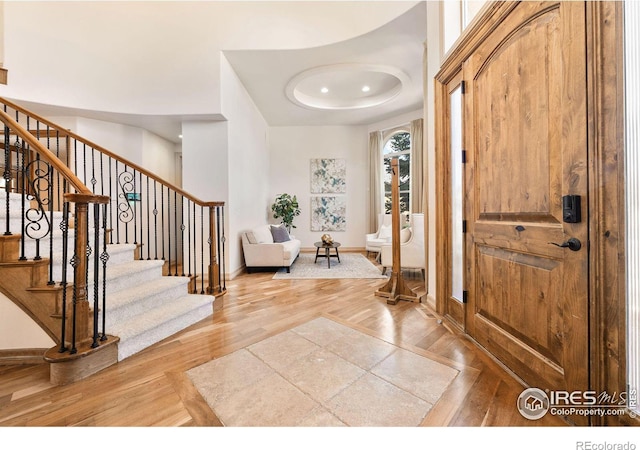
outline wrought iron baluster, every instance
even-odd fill
[[[125,243],[129,244],[129,225],[131,221],[134,221],[134,227],[136,226],[135,197],[136,196],[135,189],[135,170],[133,174],[127,171],[127,166],[125,163],[124,169],[125,170],[118,175],[118,183],[122,192],[118,196],[118,217],[117,224],[123,223],[125,235]],[[137,244],[137,240],[136,229],[134,229],[134,244]],[[131,203],[135,203],[132,209]]]
[[[221,221],[219,224],[219,231],[218,235],[221,243],[221,247],[218,253],[218,260],[222,263],[218,266],[222,268],[218,279],[222,282],[222,291],[226,291],[226,280],[225,273],[226,275],[225,259],[225,246],[226,240],[224,224],[225,224],[224,213],[224,206],[219,206],[218,208],[221,212]]]
[[[178,253],[178,231],[177,208],[177,191],[174,191],[174,221],[175,225],[174,229],[175,237],[175,259],[176,257],[175,266],[175,276],[178,276],[178,264],[179,260]]]
[[[217,281],[217,286],[214,286],[219,292],[221,288],[221,278],[221,266],[220,261],[221,255],[220,251],[221,247],[220,242],[221,242],[220,217],[220,207],[215,206],[216,214],[216,242],[211,243],[217,247],[215,253],[216,257]],[[215,294],[215,290],[212,290],[211,294]]]
[[[76,342],[76,336],[77,328],[76,319],[77,315],[78,295],[79,295],[78,288],[79,272],[80,258],[75,251],[77,248],[74,241],[74,255],[71,260],[70,263],[74,270],[74,279],[72,301],[72,310],[71,321],[72,319],[71,330],[72,334],[71,339],[71,348],[70,353],[74,354],[77,353]],[[78,211],[79,207],[76,203],[75,208],[74,217],[78,218]],[[76,241],[78,238],[78,232],[75,235]]]
[[[83,183],[86,187],[87,183],[87,165],[86,167],[87,159],[87,154],[86,143],[83,143]]]
[[[181,222],[180,231],[181,229],[180,244],[180,253],[181,267],[182,271],[181,272],[181,276],[185,276],[184,268],[185,264],[184,257],[184,232],[185,228],[184,219],[184,196],[181,195],[180,210]]]
[[[89,230],[90,228],[89,209],[87,204],[87,213],[86,211],[87,216],[85,220],[86,245],[86,257],[85,266],[86,270],[84,271],[85,275],[85,287],[88,295],[89,278],[88,280],[89,270],[89,260],[93,250],[90,245],[90,238]],[[85,300],[89,301],[88,300],[85,294]]]
[[[168,238],[168,276],[172,276],[172,271],[171,266],[172,268],[171,253],[171,216],[170,212],[171,204],[171,198],[169,189],[167,186],[167,206],[168,234],[167,232]]]
[[[191,204],[191,200],[187,200],[187,218],[188,222],[187,226],[188,232],[188,243],[187,247],[188,251],[187,259],[188,263],[188,276],[190,277],[192,276],[191,269],[191,217],[190,212]]]
[[[200,209],[201,219],[201,276],[201,294],[205,294],[204,285],[205,272],[204,271],[204,234],[204,208],[202,205]]]
[[[142,187],[143,186],[142,179],[142,174],[143,173],[139,172],[139,186],[136,198],[138,205],[139,214],[136,218],[136,223],[140,221],[139,227],[140,229],[140,238],[139,245],[140,243],[139,259],[142,260],[143,258],[144,243],[143,232],[143,222]]]
[[[165,260],[165,248],[164,241],[165,231],[164,210],[164,187],[165,186],[161,185],[161,214],[162,236],[162,259]]]
[[[4,171],[3,176],[5,183],[5,188],[6,200],[5,204],[6,208],[6,215],[5,219],[6,223],[5,236],[12,235],[10,228],[10,182],[11,178],[10,169],[10,130],[6,125],[4,128],[4,136],[5,140],[4,144],[5,154],[4,156],[5,160],[5,167]]]
[[[133,184],[132,193],[133,212],[134,216],[133,222],[134,228],[133,234],[134,244],[138,245],[137,236],[137,226],[138,218],[137,209],[139,202],[137,197],[138,193],[136,190],[136,171],[137,170],[133,169],[133,173],[132,180]],[[132,202],[130,200],[129,204]]]
[[[74,139],[74,174],[78,175],[78,143],[77,139]]]
[[[53,279],[53,257],[54,253],[53,248],[53,244],[54,234],[52,229],[54,221],[54,209],[53,194],[54,190],[53,181],[53,167],[50,166],[48,172],[48,198],[47,200],[49,209],[50,225],[51,229],[49,235],[49,276],[48,285],[54,285],[55,281]]]
[[[62,315],[61,326],[61,339],[59,351],[60,353],[64,353],[68,349],[66,346],[66,323],[67,319],[66,315],[67,303],[67,275],[68,253],[68,245],[69,203],[65,202],[63,205],[63,217],[60,226],[62,233],[62,272],[61,276],[62,294],[61,317]]]
[[[36,202],[36,207],[29,207],[24,214],[25,218],[24,234],[35,241],[35,255],[34,260],[41,260],[40,249],[40,243],[41,239],[53,234],[51,228],[52,223],[50,217],[46,212],[46,207],[50,202],[52,178],[52,169],[47,162],[41,160],[37,154],[36,159],[28,164],[26,171],[28,173],[33,174],[33,179],[30,179],[30,186],[31,196]],[[43,198],[42,193],[46,192],[48,198]],[[43,170],[43,165],[47,170]]]
[[[154,207],[153,211],[154,219],[154,239],[155,243],[154,247],[155,251],[155,258],[153,259],[157,260],[158,258],[158,237],[157,218],[158,214],[157,203],[157,183],[155,179],[154,180],[154,187],[153,191],[154,195]]]
[[[109,255],[107,251],[107,221],[106,216],[107,208],[107,204],[104,204],[103,207],[102,219],[103,239],[103,250],[100,259],[102,263],[102,331],[101,340],[107,340],[106,331],[106,316],[107,312],[106,305],[106,277],[107,263],[109,259]]]
[[[56,193],[57,191],[56,199],[57,203],[55,205],[55,209],[59,209],[59,205],[61,204],[60,187],[61,186],[60,179],[60,174],[57,170],[56,173]],[[59,130],[56,130],[56,155],[59,159],[60,157],[60,145]]]
[[[196,209],[196,205],[197,204],[193,203],[193,234],[194,238],[193,258],[194,279],[193,288],[193,293],[197,293],[197,230]]]
[[[26,234],[21,230],[25,230],[26,222],[26,205],[28,185],[27,174],[27,166],[26,159],[28,154],[26,148],[21,153],[21,161],[19,171],[21,173],[20,180],[21,215],[20,217],[21,223],[20,255],[19,260],[27,260],[26,253]]]
[[[117,197],[117,207],[118,215],[116,218],[117,235],[116,236],[118,245],[119,243],[120,245],[120,222],[119,218],[120,212],[120,206],[119,208],[120,203],[119,198],[119,193]],[[118,162],[116,159],[115,165],[116,173],[116,177],[119,177],[118,172]]]
[[[104,172],[103,153],[100,153],[100,181],[101,185],[100,187],[101,195],[104,195]]]
[[[150,202],[149,197],[150,199],[149,190],[149,177],[146,177],[146,201],[147,223],[147,228],[146,226],[147,234],[147,260],[151,260],[150,255],[151,250],[150,245],[150,208]]]
[[[113,227],[113,208],[114,210],[113,204],[114,198],[117,203],[117,195],[113,192],[112,180],[114,176],[112,170],[112,159],[113,158],[109,157],[109,193],[110,197],[109,208],[109,230],[110,228],[109,237],[110,244],[113,244],[113,236],[114,232]],[[117,166],[116,168],[116,174],[117,172]]]
[[[91,348],[95,348],[99,346],[98,340],[99,298],[99,283],[100,279],[99,274],[99,261],[100,257],[99,253],[100,213],[100,206],[98,203],[94,203],[94,221],[93,219],[94,225],[94,264],[93,271],[94,269],[93,290],[94,294],[93,309],[93,331]]]
[[[95,194],[95,189],[97,182],[97,180],[95,176],[95,148],[91,147],[91,170],[92,174],[91,181],[90,179],[92,192],[93,193]]]

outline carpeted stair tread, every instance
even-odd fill
[[[131,277],[138,272],[143,272],[149,270],[158,269],[158,277],[162,276],[161,270],[164,263],[162,260],[134,260],[115,265],[107,270],[107,281],[112,280],[116,278],[127,277],[127,276]]]
[[[162,340],[213,314],[213,307],[214,297],[206,295],[187,294],[152,310],[126,319],[111,327],[108,333],[118,336],[120,340],[118,347],[118,360],[122,360],[129,356]]]
[[[126,262],[109,267],[106,272],[107,298],[119,292],[145,282],[155,280],[159,280],[162,276],[162,270],[163,260],[153,260],[149,261],[143,260],[135,260]],[[93,282],[93,276],[91,272],[88,279],[90,287]],[[89,297],[91,301],[93,293],[89,288]]]
[[[107,244],[106,249],[109,259],[107,263],[107,271],[113,266],[126,262],[130,262],[134,261],[134,251],[136,247],[134,244]],[[62,258],[62,254],[54,254],[53,260],[54,264],[61,264]],[[100,255],[103,250],[102,245],[99,250]],[[100,262],[100,267],[102,267],[102,262]],[[69,256],[69,258],[73,255]]]
[[[108,314],[114,314],[119,309],[123,309],[133,305],[141,305],[146,298],[150,298],[153,303],[145,305],[148,307],[153,307],[155,302],[160,304],[168,298],[174,298],[178,297],[171,292],[175,289],[181,289],[177,296],[184,295],[187,290],[187,285],[190,281],[188,277],[164,277],[141,283],[112,295],[108,299]]]

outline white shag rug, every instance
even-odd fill
[[[291,267],[289,273],[283,268],[276,272],[273,279],[335,279],[358,278],[385,279],[389,277],[382,274],[380,269],[370,262],[364,255],[357,253],[340,253],[340,263],[337,258],[332,255],[329,268],[325,257],[319,257],[315,263],[315,253],[301,253]]]

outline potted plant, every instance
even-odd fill
[[[288,232],[290,232],[292,228],[297,228],[293,224],[293,219],[301,213],[296,196],[292,196],[288,194],[284,193],[277,196],[271,207],[275,219],[281,218],[282,223],[284,224]]]

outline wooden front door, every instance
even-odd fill
[[[468,303],[466,309],[466,327],[469,334],[532,387],[554,390],[588,390],[588,254],[587,103],[585,4],[580,2],[522,2],[517,5],[497,30],[484,40],[463,66],[467,163],[465,167],[467,236],[466,241]],[[563,216],[563,198],[567,195],[580,195],[581,219],[578,223],[567,223]],[[573,238],[580,241],[581,249],[557,247]]]

